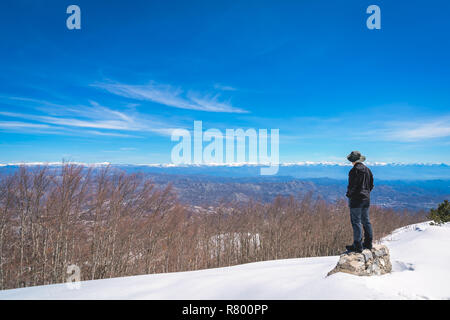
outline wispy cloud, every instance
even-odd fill
[[[248,111],[243,109],[232,106],[229,101],[219,101],[219,95],[199,94],[191,91],[185,92],[179,88],[175,88],[169,85],[165,85],[152,83],[145,85],[133,85],[117,83],[100,83],[92,85],[105,90],[116,95],[137,100],[145,101],[149,101],[175,108],[211,112],[238,113],[248,113]]]
[[[380,128],[375,129],[368,132],[369,135],[380,138],[384,140],[406,142],[410,142],[433,139],[450,137],[450,117],[442,117],[438,119],[427,119],[403,122],[387,122]]]
[[[104,132],[92,130],[91,130],[83,132],[89,135],[100,136],[118,137],[127,138],[140,138],[140,136],[133,135],[127,134],[118,133],[112,132]]]
[[[367,121],[364,119],[356,118],[353,116],[348,116],[328,118],[308,117],[293,117],[288,119],[274,118],[244,117],[260,128],[266,127],[269,122],[271,128],[280,128],[280,141],[286,143],[306,143],[309,141],[336,141],[340,143],[344,141],[354,142],[358,141],[385,142],[397,142],[406,144],[422,142],[427,143],[432,141],[441,143],[450,137],[450,115],[442,115],[438,117],[426,117],[416,118],[410,117],[410,120],[398,121],[381,119],[374,121]]]
[[[50,126],[43,124],[28,123],[24,122],[10,121],[0,121],[0,129],[13,129],[15,130],[27,128],[25,129],[41,129],[50,128]]]
[[[218,90],[225,91],[237,91],[237,88],[235,88],[231,86],[224,85],[217,83],[215,85],[214,83],[214,88]]]
[[[83,135],[127,137],[136,137],[136,135],[131,135],[126,132],[143,133],[149,132],[161,135],[170,135],[173,129],[172,126],[160,119],[153,119],[152,117],[135,112],[125,112],[116,110],[102,106],[95,101],[91,101],[91,106],[87,106],[67,107],[49,102],[45,103],[41,101],[25,98],[17,98],[15,97],[11,100],[19,101],[37,102],[33,113],[0,111],[0,116],[3,116],[5,121],[8,117],[13,120],[0,122],[0,129],[17,131],[22,129],[29,133],[32,130],[39,130],[39,133],[57,134],[66,133],[73,135],[77,133],[76,128]]]

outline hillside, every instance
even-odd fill
[[[374,277],[360,277],[339,273],[326,277],[327,272],[331,270],[338,260],[338,256],[278,260],[246,264],[230,267],[187,272],[148,275],[81,282],[81,289],[69,289],[66,284],[61,284],[0,291],[0,299],[450,299],[450,252],[447,247],[450,242],[450,223],[443,226],[431,226],[427,223],[421,223],[398,229],[382,240],[390,248],[393,272],[387,275]]]
[[[334,202],[345,199],[347,180],[341,180],[325,178],[319,179],[298,179],[290,177],[283,177],[263,178],[259,177],[237,178],[220,178],[212,176],[176,175],[148,174],[155,183],[163,187],[170,183],[173,187],[180,200],[184,203],[197,206],[216,206],[222,201],[243,203],[254,200],[266,203],[273,201],[277,196],[292,197],[300,199],[309,194],[316,198],[320,198],[330,202]],[[371,196],[371,204],[386,208],[399,209],[406,209],[414,211],[427,210],[435,207],[441,202],[448,198],[450,194],[450,180],[427,180],[423,181],[415,180],[376,180],[376,184]]]

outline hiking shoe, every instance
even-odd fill
[[[368,249],[371,250],[372,248],[372,239],[370,238],[365,238],[364,242],[363,243],[363,247],[364,249]]]
[[[355,247],[355,245],[353,244],[351,245],[347,245],[346,248],[348,252],[353,252],[362,253],[362,248],[360,247]]]
[[[372,243],[364,243],[363,245],[363,249],[373,250],[372,249]]]

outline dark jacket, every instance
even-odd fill
[[[349,199],[349,203],[350,207],[360,207],[365,206],[370,204],[370,193],[374,187],[372,171],[362,163],[356,163],[350,171],[349,174],[348,186],[346,195]]]

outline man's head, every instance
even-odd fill
[[[347,158],[354,166],[357,163],[362,162],[366,160],[366,157],[362,155],[361,154],[359,151],[352,151],[347,157]]]

